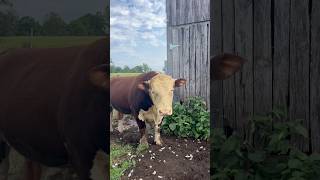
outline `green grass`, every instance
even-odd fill
[[[64,47],[68,47],[77,45],[88,44],[93,42],[103,37],[95,36],[36,36],[31,39],[30,37],[22,36],[13,36],[11,37],[0,37],[0,50],[12,48],[16,48],[27,47],[30,42],[32,43],[32,47],[37,48],[45,47],[46,48]]]
[[[129,76],[136,76],[142,73],[111,73],[111,77],[115,77],[120,76],[120,77]]]
[[[133,154],[133,147],[129,145],[115,144],[111,144],[111,152],[110,161],[111,168],[110,170],[111,178],[109,179],[114,180],[119,180],[125,171],[130,168],[134,166],[135,164],[134,160],[130,160],[128,153]],[[117,164],[116,166],[114,165]]]
[[[111,143],[110,168],[110,175],[111,175],[110,179],[113,180],[120,180],[120,179],[123,175],[125,171],[135,166],[135,162],[134,159],[130,159],[130,158],[129,154],[137,156],[143,153],[147,150],[148,146],[139,146],[135,148],[130,145],[126,145],[119,143]],[[117,164],[116,166],[114,165]]]

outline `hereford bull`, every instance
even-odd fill
[[[108,142],[108,134],[107,109],[109,105],[109,83],[106,63],[109,51],[109,43],[107,39],[101,39],[89,45],[65,48],[18,49],[3,53],[0,57],[0,135],[1,139],[29,160],[49,166],[60,166],[70,163],[81,180],[98,179],[104,180],[108,178],[107,171],[109,147]],[[38,170],[31,170],[26,176],[32,179],[41,177],[34,174]],[[1,160],[6,161],[5,154],[0,154]]]
[[[147,122],[154,126],[155,133],[154,140],[157,145],[162,145],[163,143],[160,136],[160,126],[164,116],[168,116],[172,114],[172,110],[173,92],[174,88],[182,86],[186,83],[186,79],[174,79],[167,75],[155,72],[148,72],[135,77],[115,77],[110,80],[110,100],[111,106],[121,113],[128,114],[132,114],[136,120],[138,125],[141,137],[139,142],[143,144],[148,144],[146,136],[146,127],[145,122]],[[220,80],[227,79],[240,69],[245,60],[241,57],[230,54],[221,54],[211,59],[213,66],[210,71],[213,80]],[[123,122],[118,123],[122,124]]]

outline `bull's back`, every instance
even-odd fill
[[[110,101],[112,106],[117,110],[121,112],[126,114],[130,114],[131,112],[130,108],[130,104],[128,100],[130,93],[134,87],[135,81],[136,81],[136,77],[115,77],[110,79]]]
[[[57,115],[58,107],[61,95],[66,85],[65,79],[68,75],[70,67],[76,58],[78,50],[71,47],[68,51],[61,49],[23,49],[10,52],[0,56],[0,129],[7,141],[22,154],[41,162],[51,165],[64,163],[67,154],[57,127]]]

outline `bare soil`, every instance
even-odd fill
[[[153,141],[153,136],[149,134],[149,149],[143,154],[135,158],[136,164],[133,169],[128,169],[122,177],[121,179],[144,180],[161,179],[184,180],[203,180],[210,179],[210,175],[209,171],[210,167],[210,154],[208,142],[167,136],[161,135],[165,145],[161,146],[156,145]],[[130,144],[135,147],[138,147],[139,138],[138,127],[133,126],[121,134],[115,131],[111,134],[111,142],[119,141],[123,143]]]

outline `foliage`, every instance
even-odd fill
[[[212,135],[212,146],[211,150],[212,154],[211,165],[213,174],[212,179],[226,180],[230,179],[243,180],[267,180],[271,179],[276,180],[316,180],[320,175],[320,155],[315,153],[311,155],[308,155],[295,148],[294,146],[290,144],[292,137],[297,137],[308,138],[308,131],[301,125],[301,121],[288,121],[286,110],[277,108],[272,112],[265,116],[256,116],[251,119],[247,127],[249,133],[248,134],[246,139],[242,140],[238,135],[234,134],[227,138],[221,129],[214,129]],[[259,142],[259,144],[254,144],[254,142]]]
[[[208,139],[210,132],[209,113],[205,104],[202,98],[196,97],[191,97],[181,104],[176,102],[173,106],[173,115],[164,117],[163,123],[161,129],[167,134],[174,135],[182,137],[192,137],[198,139]]]
[[[54,12],[47,14],[42,24],[38,21],[32,17],[28,16],[19,17],[12,7],[0,12],[0,36],[28,36],[32,35],[37,36],[102,36],[106,35],[109,31],[108,22],[108,17],[109,15],[105,12],[98,12],[94,14],[89,13],[82,16],[74,20],[69,23],[64,20],[60,15]]]
[[[110,71],[111,69],[111,73],[143,73],[148,72],[153,70],[146,64],[144,62],[142,65],[138,65],[132,68],[127,67],[129,66],[124,66],[123,68],[118,66],[116,66],[112,64],[111,63]]]

